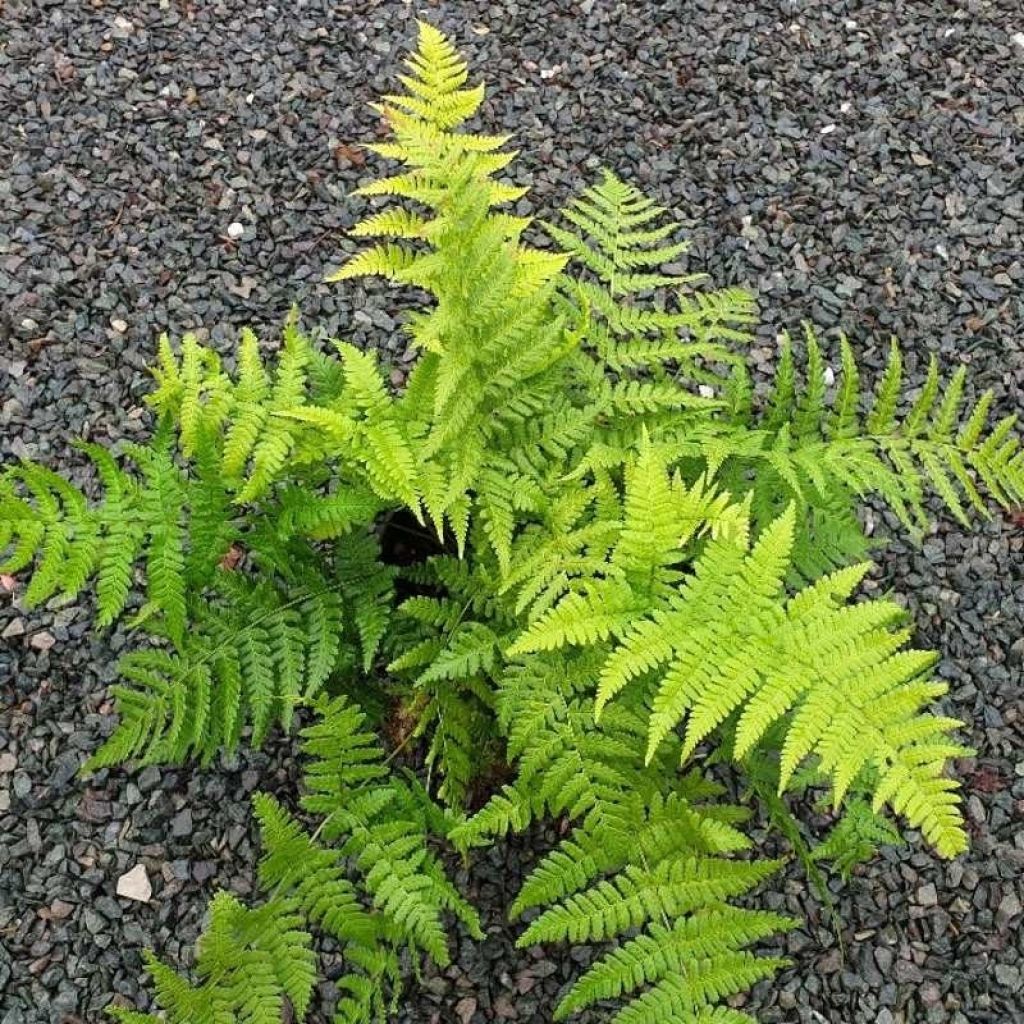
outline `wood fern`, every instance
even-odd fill
[[[941,707],[934,653],[913,649],[907,615],[894,600],[857,598],[871,544],[857,517],[866,498],[881,499],[916,537],[936,499],[959,521],[1024,502],[1024,455],[1011,414],[989,423],[993,394],[971,400],[964,368],[945,378],[934,359],[918,388],[907,388],[902,347],[894,340],[882,378],[868,387],[845,336],[833,351],[808,326],[799,347],[783,338],[771,388],[760,398],[744,354],[756,312],[747,292],[709,290],[681,264],[687,254],[669,214],[608,170],[547,224],[510,212],[526,192],[504,176],[514,157],[507,139],[471,129],[485,96],[449,40],[425,23],[396,90],[377,105],[392,137],[368,147],[398,169],[359,190],[382,205],[353,228],[358,248],[329,280],[373,276],[418,289],[421,301],[403,325],[416,356],[405,389],[395,395],[372,353],[302,332],[293,312],[272,358],[249,330],[228,355],[190,337],[158,344],[151,443],[82,447],[96,473],[83,489],[31,460],[0,472],[0,571],[25,577],[24,604],[46,606],[91,591],[100,628],[119,621],[135,638],[114,691],[119,722],[85,768],[214,758],[277,730],[299,730],[305,791],[295,807],[263,793],[253,802],[262,837],[262,903],[247,908],[227,893],[215,896],[190,979],[151,955],[146,965],[162,1015],[113,1008],[125,1024],[272,1024],[307,1013],[317,978],[312,933],[326,934],[343,954],[336,1020],[352,1024],[382,1020],[396,1008],[405,969],[426,957],[447,965],[450,921],[479,937],[479,918],[446,875],[437,848],[445,843],[466,855],[545,818],[564,822],[563,839],[539,859],[509,909],[527,922],[519,943],[601,944],[599,952],[551,1011],[555,1020],[614,1001],[613,1024],[750,1024],[728,1001],[783,964],[753,947],[794,922],[747,905],[778,868],[743,832],[751,808],[728,803],[703,769],[727,761],[813,876],[830,860],[844,876],[907,823],[943,856],[957,856],[968,842],[949,761],[968,753]],[[810,787],[828,793],[837,824],[816,846],[800,815]]]

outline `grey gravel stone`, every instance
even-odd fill
[[[1010,892],[1002,897],[995,915],[995,922],[998,929],[1003,930],[1021,914],[1022,908],[1021,900],[1015,892]]]
[[[193,828],[192,811],[187,807],[176,814],[171,822],[171,833],[174,838],[184,838],[192,835]]]

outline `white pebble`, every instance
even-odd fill
[[[236,240],[242,237],[244,233],[244,226],[240,223],[238,221],[230,223],[227,229],[227,236],[233,240]]]
[[[144,865],[139,864],[118,878],[116,891],[118,896],[139,902],[148,903],[152,896],[152,887]]]
[[[1016,45],[1022,49],[1024,49],[1024,32],[1016,32],[1011,38]]]

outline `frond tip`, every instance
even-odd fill
[[[687,250],[686,242],[665,242],[677,230],[673,221],[663,222],[666,212],[606,168],[599,183],[590,187],[564,211],[564,215],[583,235],[577,235],[551,224],[545,226],[556,241],[608,285],[611,295],[617,297],[646,291],[663,286],[680,284],[680,278],[656,272],[657,268],[676,259]]]

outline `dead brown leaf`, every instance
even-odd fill
[[[244,556],[244,551],[239,545],[232,545],[222,558],[220,562],[220,568],[226,571],[233,571],[238,565]]]
[[[362,167],[366,161],[366,156],[361,148],[345,144],[339,144],[334,147],[333,152],[334,159],[341,164],[348,164],[355,167]]]
[[[1001,791],[1006,788],[1006,780],[993,768],[986,766],[982,766],[972,772],[967,773],[967,777],[969,788],[976,792],[985,793],[993,793]]]

